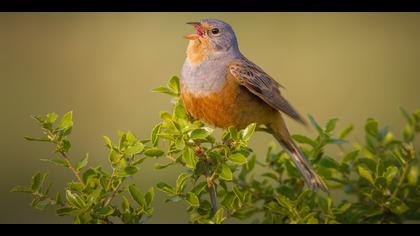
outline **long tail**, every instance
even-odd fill
[[[318,188],[325,192],[328,192],[328,187],[318,174],[315,173],[315,172],[305,157],[303,153],[300,149],[292,139],[285,125],[283,118],[282,119],[281,115],[279,121],[273,124],[269,124],[268,127],[273,131],[273,135],[284,148],[299,170],[304,178],[305,182],[309,187],[312,191],[316,191]]]

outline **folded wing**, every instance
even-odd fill
[[[265,102],[273,108],[282,112],[294,119],[304,124],[306,123],[302,118],[283,96],[281,94],[279,88],[281,85],[266,73],[259,67],[245,58],[237,59],[231,62],[229,66],[229,71],[238,82],[245,87],[252,93],[259,97]]]

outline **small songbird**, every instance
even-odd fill
[[[181,96],[187,111],[193,117],[216,127],[225,128],[232,126],[238,129],[242,129],[252,123],[264,125],[271,130],[274,136],[287,152],[303,176],[306,183],[314,192],[318,189],[328,191],[326,184],[315,172],[298,146],[294,143],[282,117],[282,113],[300,122],[305,123],[302,118],[281,94],[279,89],[281,85],[259,67],[250,61],[241,54],[235,34],[230,25],[222,21],[214,19],[206,19],[199,22],[189,22],[195,29],[195,33],[185,36],[189,41],[186,58],[182,70],[180,83],[181,87]]]

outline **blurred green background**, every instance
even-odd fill
[[[30,114],[43,114],[54,111],[60,114],[73,109],[75,124],[72,135],[73,147],[71,153],[73,158],[79,159],[88,151],[92,165],[107,164],[107,154],[101,135],[108,135],[116,139],[117,130],[130,130],[140,137],[147,137],[153,125],[159,121],[159,111],[170,109],[169,96],[150,93],[152,88],[162,85],[173,75],[179,75],[184,58],[187,41],[181,37],[191,32],[192,28],[184,23],[203,18],[216,18],[224,20],[231,24],[236,32],[242,52],[287,88],[283,93],[302,114],[312,113],[321,123],[334,116],[341,120],[339,128],[353,122],[357,131],[350,136],[353,141],[363,141],[361,131],[367,117],[375,117],[399,134],[404,121],[398,109],[400,105],[409,110],[420,108],[420,99],[418,93],[420,86],[420,13],[0,13],[0,102],[1,106],[0,165],[0,223],[50,223],[71,222],[71,219],[56,217],[51,209],[44,213],[31,209],[29,195],[8,192],[15,185],[28,183],[32,174],[37,171],[48,171],[57,191],[72,176],[63,169],[40,162],[39,158],[51,158],[51,145],[26,142],[22,136],[39,136],[40,132],[35,122],[30,118]],[[134,181],[144,190],[161,180],[171,183],[175,181],[179,169],[171,168],[160,170],[153,170],[153,160],[148,160],[141,168]],[[155,205],[155,214],[149,223],[175,223],[186,222],[185,204],[161,204],[163,194],[159,193]],[[250,145],[261,155],[272,138],[264,134],[256,134]],[[315,131],[302,127],[291,120],[287,121],[292,132],[313,136]]]

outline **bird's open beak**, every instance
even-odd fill
[[[186,39],[190,40],[194,40],[198,39],[204,35],[204,31],[200,22],[188,22],[186,23],[191,25],[195,28],[196,32],[195,33],[184,36]]]

